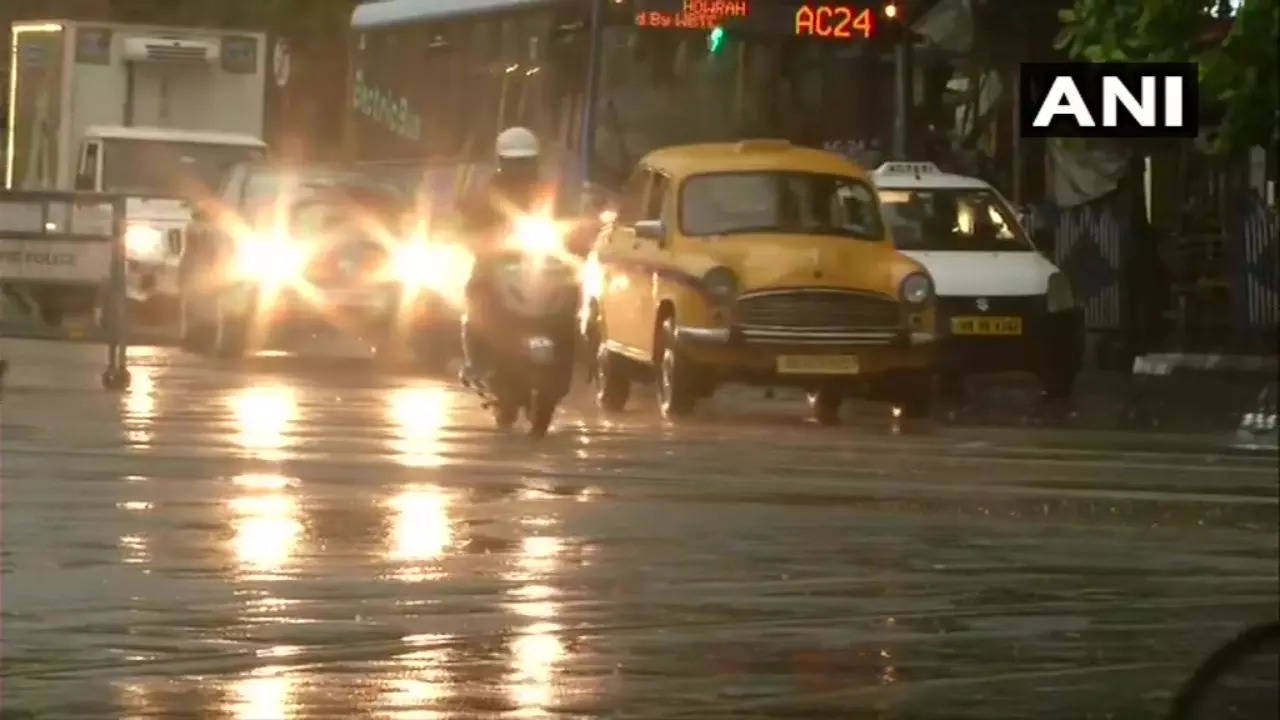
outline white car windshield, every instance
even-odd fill
[[[685,181],[681,190],[680,219],[682,233],[690,236],[753,233],[827,234],[878,240],[882,234],[882,225],[873,192],[869,186],[854,178],[813,173],[772,171],[722,173],[694,176]]]
[[[994,192],[983,189],[931,189],[881,189],[879,193],[882,211],[897,247],[902,250],[947,251],[1028,251],[1034,250],[1012,213]]]
[[[108,192],[194,197],[213,191],[225,173],[236,164],[261,158],[262,149],[247,146],[141,140],[108,139],[104,144],[103,188]]]

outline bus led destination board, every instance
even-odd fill
[[[877,33],[877,9],[865,5],[777,0],[772,2],[741,0],[636,0],[634,22],[636,26],[659,29],[708,30],[723,26],[756,34],[841,41],[855,41],[869,39]]]
[[[875,13],[869,8],[844,5],[834,5],[826,4],[812,5],[806,4],[796,8],[794,18],[794,35],[801,37],[816,37],[837,40],[869,39],[873,34]]]
[[[728,20],[749,18],[750,8],[748,0],[660,0],[656,2],[641,3],[641,8],[635,13],[635,25],[644,27],[710,30]]]

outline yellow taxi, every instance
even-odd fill
[[[748,140],[740,142],[681,146],[656,150],[643,158],[629,180],[610,223],[602,231],[586,263],[584,333],[595,349],[594,368],[599,406],[610,411],[624,408],[634,381],[654,381],[662,414],[669,417],[685,415],[724,382],[806,388],[818,421],[837,423],[842,400],[853,395],[892,402],[907,416],[928,414],[935,333],[933,281],[921,264],[896,250],[884,224],[873,183],[862,169],[838,155],[794,146],[782,140]]]

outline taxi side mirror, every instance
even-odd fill
[[[637,237],[656,241],[660,244],[664,244],[666,237],[666,230],[664,224],[661,220],[643,220],[635,223],[634,228]]]

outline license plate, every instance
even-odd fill
[[[1023,331],[1021,317],[999,317],[963,316],[951,318],[951,333],[957,335],[991,335],[1014,336],[1021,335]]]
[[[849,355],[802,355],[800,356],[778,356],[777,361],[777,371],[782,374],[851,375],[859,372],[858,357]]]

